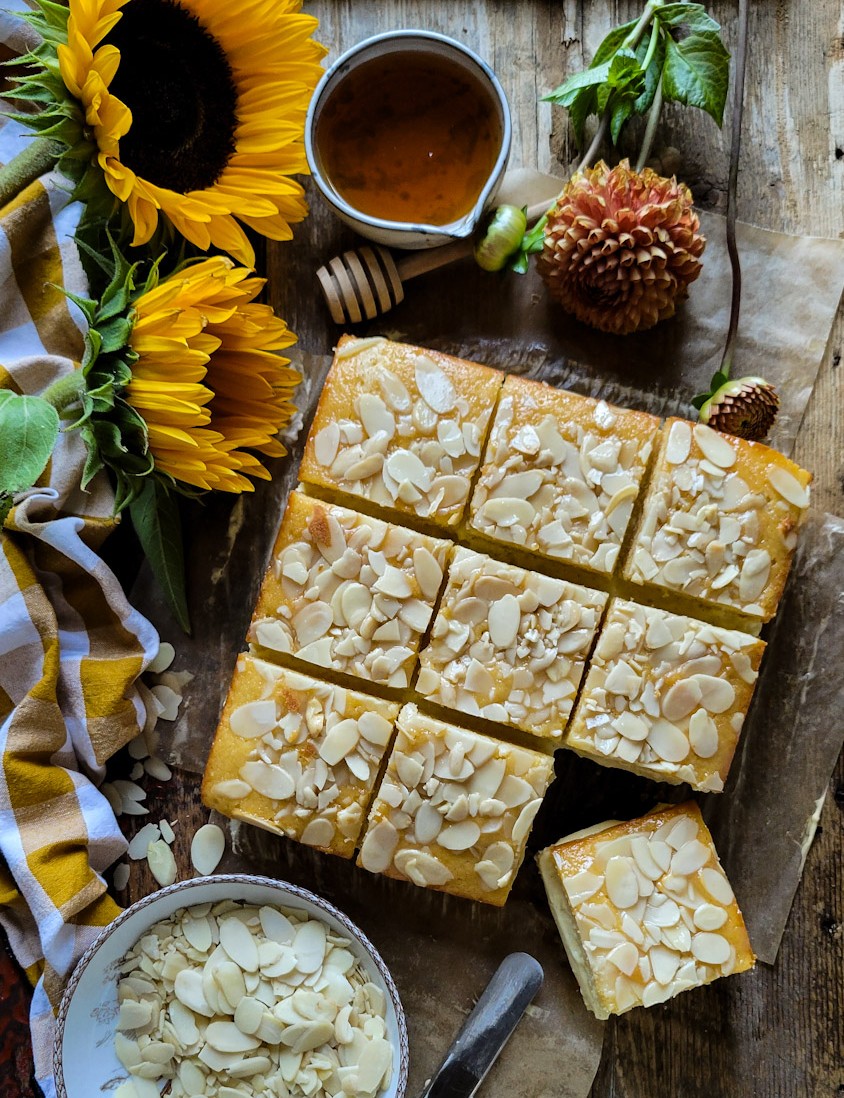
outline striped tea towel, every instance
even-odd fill
[[[65,981],[82,952],[118,911],[100,874],[125,851],[125,843],[108,802],[97,788],[107,758],[142,730],[148,715],[135,680],[157,651],[158,639],[153,626],[130,606],[116,578],[96,553],[112,524],[113,495],[104,475],[82,493],[79,484],[85,450],[78,436],[63,435],[39,485],[20,497],[0,533],[0,919],[14,952],[35,987],[31,1017],[36,1076],[47,1098],[56,1093],[50,1069],[55,1015]],[[0,210],[0,386],[34,394],[65,373],[78,368],[83,350],[84,318],[56,286],[84,295],[88,289],[72,237],[82,208],[69,201],[67,181],[53,172],[28,185]],[[4,120],[0,133],[0,163],[10,160],[29,139],[16,123]]]

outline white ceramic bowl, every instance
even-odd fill
[[[408,1044],[405,1018],[396,988],[382,958],[359,928],[330,903],[296,885],[252,875],[223,875],[180,882],[140,900],[107,926],[83,956],[70,979],[59,1010],[54,1055],[57,1098],[91,1098],[112,1093],[116,1081],[127,1074],[114,1053],[115,1020],[117,1015],[117,966],[128,951],[151,926],[185,907],[228,899],[259,905],[268,904],[307,912],[350,940],[352,951],[364,966],[371,981],[386,994],[388,1036],[394,1051],[391,1085],[378,1098],[403,1098],[407,1086]]]
[[[504,91],[494,72],[479,56],[462,43],[437,33],[423,30],[396,30],[377,35],[362,41],[344,53],[324,75],[316,88],[308,109],[305,127],[305,149],[311,173],[325,200],[341,220],[365,237],[385,246],[415,250],[433,247],[470,236],[483,212],[494,198],[503,178],[509,156],[512,136],[511,116]],[[389,221],[366,214],[354,208],[336,191],[323,171],[315,142],[315,132],[321,109],[347,74],[358,66],[378,56],[404,52],[425,52],[446,57],[455,64],[473,73],[488,89],[496,105],[501,129],[501,140],[497,160],[471,211],[450,225],[436,226],[419,223]]]

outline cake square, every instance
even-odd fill
[[[299,471],[302,481],[365,499],[376,505],[441,526],[454,527],[462,518],[502,379],[499,371],[439,353],[379,338],[357,339],[345,335],[339,342],[318,406]]]
[[[586,681],[563,745],[604,765],[626,769],[658,781],[689,784],[698,791],[722,792],[754,689],[766,643],[753,636],[623,600],[613,598],[591,660]]]
[[[263,651],[282,652],[319,666],[397,688],[409,686],[421,637],[429,626],[452,544],[292,491],[289,498],[247,637]]]
[[[665,1001],[680,992],[753,967],[755,960],[740,910],[697,805],[691,802],[661,809],[628,823],[610,823],[572,835],[541,852],[537,859],[555,920],[587,1007],[601,1020],[643,1004],[647,1007]]]
[[[410,703],[399,712],[396,738],[383,780],[372,805],[357,864],[365,869],[433,889],[499,906],[504,905],[524,856],[526,840],[554,770],[550,757],[435,720]]]
[[[810,474],[770,447],[714,431],[709,426],[672,418],[664,426],[657,458],[637,529],[624,565],[624,577],[653,591],[680,592],[710,606],[723,607],[755,619],[770,620],[777,610],[797,541],[797,530],[808,509]]]
[[[448,581],[432,630],[430,643],[421,653],[421,670],[415,687],[419,693],[444,706],[490,720],[495,720],[559,744],[570,714],[607,597],[604,593],[507,564],[459,547],[449,569]]]
[[[515,376],[507,376],[470,506],[470,527],[495,541],[516,545],[535,554],[605,574],[614,570],[649,460],[659,420],[650,414],[612,407],[603,402]]]
[[[239,658],[205,771],[202,788],[203,803],[229,817],[245,821],[347,859],[353,855],[380,768],[392,736],[398,704],[354,692],[272,664],[244,653]]]

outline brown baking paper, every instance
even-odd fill
[[[531,952],[544,964],[546,985],[493,1074],[487,1093],[586,1098],[600,1058],[602,1029],[580,1002],[531,860],[521,872],[512,898],[502,912],[371,876],[347,863],[245,826],[236,827],[234,862],[303,884],[326,895],[363,925],[394,971],[408,1014],[413,1062],[410,1095],[420,1089],[504,953],[516,948]],[[774,961],[822,797],[841,745],[843,726],[829,715],[844,711],[844,684],[828,667],[843,648],[844,521],[812,514],[801,534],[799,551],[779,617],[770,632],[763,672],[726,792],[701,799],[761,960]],[[665,415],[690,413],[688,397],[705,387],[719,360],[729,295],[722,220],[704,217],[709,242],[703,274],[678,317],[651,332],[623,340],[591,332],[549,306],[538,279],[487,276],[468,265],[410,284],[406,303],[368,329],[404,337],[618,403]],[[294,485],[304,437],[331,359],[307,353],[299,359],[304,379],[296,398],[301,412],[288,433],[289,457],[272,463],[273,479],[248,496],[211,498],[193,509],[187,524],[192,637],[179,631],[148,571],[143,571],[132,598],[177,650],[174,671],[190,674],[177,722],[159,722],[163,754],[172,764],[201,773],[254,604],[287,494]],[[780,386],[783,405],[774,441],[790,451],[816,376],[841,291],[844,242],[806,240],[740,227],[746,289],[738,361],[741,373],[759,371]],[[660,802],[688,797],[688,787],[665,786],[558,751],[557,774],[531,836],[532,851],[577,828],[609,818],[632,818]]]
[[[213,820],[230,831],[229,852],[219,872],[259,872],[309,888],[339,906],[363,929],[385,960],[396,983],[407,1017],[410,1048],[409,1098],[420,1095],[500,961],[512,951],[527,951],[543,965],[545,982],[483,1085],[483,1094],[527,1098],[587,1098],[601,1057],[604,1025],[587,1012],[564,956],[558,933],[544,901],[541,880],[532,859],[522,868],[508,904],[502,909],[463,900],[371,874],[343,859],[325,856],[244,824],[227,822],[215,812]]]

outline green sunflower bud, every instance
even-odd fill
[[[768,435],[776,419],[779,405],[779,398],[775,388],[763,378],[750,376],[734,380],[729,380],[714,391],[701,405],[699,411],[700,421],[718,430],[752,441],[760,441]]]

